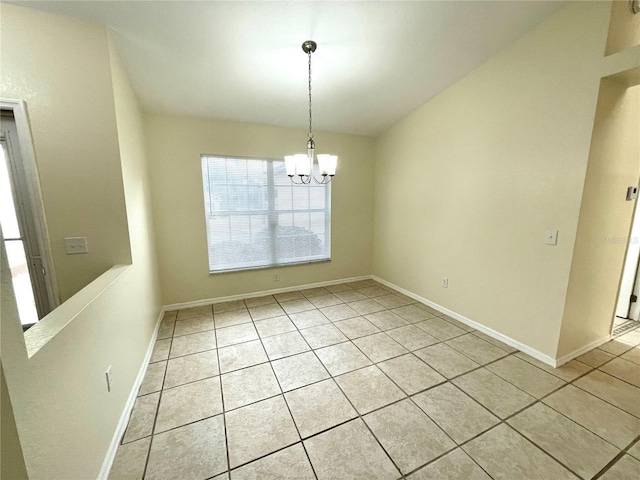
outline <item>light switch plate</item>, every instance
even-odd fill
[[[67,237],[64,239],[65,243],[65,249],[67,254],[84,254],[88,253],[87,241],[86,237]]]
[[[557,245],[557,241],[558,231],[556,230],[548,230],[546,231],[545,244],[548,245]]]

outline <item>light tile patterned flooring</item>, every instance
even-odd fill
[[[640,330],[631,331],[556,370],[381,284],[367,280],[302,291],[186,309],[165,314],[145,379],[111,471],[110,479],[293,479],[437,480],[455,479],[570,479],[639,480],[640,466]]]

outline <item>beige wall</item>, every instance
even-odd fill
[[[139,108],[117,56],[111,57],[106,29],[59,17],[12,7],[11,18],[25,29],[24,35],[36,36],[58,31],[71,45],[84,44],[94,47],[80,52],[76,49],[56,51],[56,61],[68,66],[71,71],[80,72],[95,67],[96,57],[106,66],[95,80],[109,88],[112,115],[96,125],[95,138],[116,139],[114,164],[123,167],[119,170],[121,181],[112,191],[101,192],[100,202],[105,205],[125,203],[133,264],[115,267],[92,282],[73,298],[91,297],[67,318],[55,318],[68,310],[61,307],[33,328],[53,320],[65,323],[64,328],[32,356],[28,357],[13,298],[9,271],[5,262],[0,270],[2,283],[1,352],[7,386],[13,404],[15,421],[30,479],[50,479],[81,480],[97,477],[151,340],[160,309],[149,193],[149,178],[142,132],[142,119]],[[31,56],[38,59],[48,53],[51,40],[45,38],[31,45]],[[45,88],[37,78],[23,77],[24,87],[37,97],[40,89]],[[100,172],[104,158],[99,151],[94,155],[87,155],[84,161]],[[59,178],[56,187],[74,192],[77,177]],[[112,391],[107,393],[104,373],[111,364],[114,381]],[[58,142],[73,145],[75,136],[58,136]],[[87,95],[82,86],[74,86],[68,94]],[[55,68],[51,73],[51,88],[59,83]],[[3,28],[7,8],[3,4]],[[93,78],[93,72],[87,70],[85,74]],[[3,248],[2,259],[6,261]]]
[[[6,385],[3,368],[0,360],[0,479],[11,480],[23,480],[28,478],[27,475],[22,450],[18,436],[10,397]]]
[[[634,14],[631,10],[629,4],[629,0],[613,0],[612,5],[609,34],[606,46],[605,54],[610,55],[621,51],[633,46],[640,44],[640,13]]]
[[[625,201],[626,187],[638,184],[640,173],[640,86],[630,87],[623,83],[606,78],[601,83],[578,229],[557,357],[561,358],[607,337],[610,333],[634,209],[634,202]]]
[[[110,72],[108,47],[104,39],[105,27],[58,17],[53,23],[49,14],[1,3],[0,38],[2,46],[0,61],[0,97],[26,100],[29,115],[52,251],[61,300],[65,300],[114,264],[130,262],[130,253]],[[85,255],[66,255],[63,238],[70,236],[87,236],[89,253]]]
[[[134,92],[130,84],[123,64],[113,44],[110,42],[111,67],[118,136],[122,166],[122,172],[128,227],[131,246],[132,262],[139,277],[139,281],[143,282],[138,289],[140,293],[144,292],[146,296],[140,297],[140,311],[156,315],[160,301],[160,287],[152,206],[150,167],[147,159],[142,112]],[[145,335],[150,333],[146,330]]]
[[[371,274],[371,257],[373,190],[374,140],[370,138],[321,132],[316,133],[317,150],[340,155],[337,175],[332,183],[332,262],[214,275],[209,275],[200,158],[201,154],[218,154],[238,156],[277,158],[305,149],[306,135],[303,130],[173,116],[148,115],[144,118],[153,189],[154,211],[164,304],[173,304]],[[276,270],[280,276],[280,282],[273,282],[272,277]]]
[[[385,133],[378,141],[375,177],[374,274],[484,325],[554,358],[556,352],[578,219],[600,77],[600,65],[606,39],[610,7],[606,2],[579,3],[563,9]],[[547,246],[544,242],[546,229],[559,229],[558,246]],[[449,289],[440,288],[441,276],[449,277]]]

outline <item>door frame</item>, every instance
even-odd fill
[[[49,234],[41,191],[39,174],[35,157],[35,153],[26,104],[23,100],[15,99],[0,98],[0,109],[12,111],[18,136],[18,145],[24,168],[29,199],[42,263],[46,271],[44,276],[50,309],[53,310],[60,305],[56,273],[49,238]]]

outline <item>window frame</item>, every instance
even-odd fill
[[[319,185],[310,184],[306,185],[293,184],[287,176],[286,184],[278,183],[273,169],[274,162],[281,163],[284,171],[285,164],[283,158],[256,157],[214,154],[200,154],[200,170],[202,185],[202,194],[206,235],[208,268],[210,276],[227,273],[278,268],[300,265],[329,262],[332,260],[331,237],[332,230],[331,209],[331,184]],[[271,259],[277,259],[277,251],[278,247],[276,231],[278,224],[277,219],[279,214],[293,214],[302,212],[311,213],[324,213],[324,239],[325,247],[322,258],[299,257],[292,261],[268,263],[254,261],[253,264],[212,270],[212,261],[209,228],[209,219],[207,202],[211,204],[212,200],[206,196],[204,164],[208,158],[231,160],[250,160],[267,162],[267,208],[264,212],[269,230]],[[293,189],[308,188],[325,188],[325,205],[323,209],[312,209],[310,204],[308,209],[297,210],[293,207],[289,210],[278,210],[275,206],[275,188],[285,186]],[[248,210],[242,211],[224,210],[219,214],[223,216],[236,215],[256,215],[255,211]],[[211,194],[211,187],[215,184],[209,183],[209,197]],[[296,201],[292,192],[292,202]],[[313,169],[318,169],[316,164]]]

